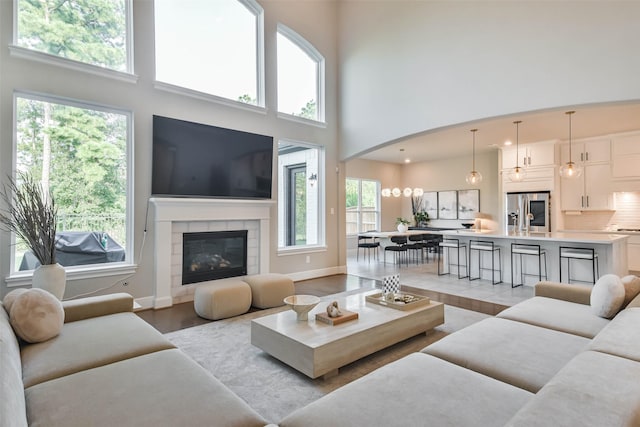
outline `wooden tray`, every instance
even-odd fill
[[[412,294],[404,292],[396,293],[396,300],[392,301],[385,300],[383,292],[371,294],[366,296],[366,301],[400,310],[409,310],[430,304],[430,299],[429,297]],[[399,299],[404,299],[405,297],[407,302],[397,300]]]
[[[328,316],[327,312],[317,313],[316,316],[316,320],[333,326],[352,320],[358,319],[358,312],[352,312],[347,310],[341,309],[342,315],[337,317],[332,318]]]

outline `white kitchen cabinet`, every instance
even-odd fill
[[[640,179],[640,132],[634,134],[615,136],[612,140],[612,147],[613,179]]]
[[[517,166],[526,167],[536,167],[551,166],[555,165],[555,141],[535,143],[520,145],[517,151],[515,146],[502,149],[502,169],[511,169]],[[516,157],[516,151],[519,153]]]
[[[572,143],[571,148],[571,160],[578,165],[584,165],[594,163],[599,163],[610,162],[611,156],[611,143],[609,139],[599,139],[581,142]],[[569,160],[569,143],[563,143],[560,148],[560,154],[561,164],[566,164]]]
[[[628,239],[627,254],[628,252],[628,266],[629,270],[637,272],[640,271],[640,236],[630,236]]]
[[[610,190],[611,172],[611,168],[609,163],[602,163],[598,164],[587,164],[583,165],[583,172],[581,177],[575,178],[561,178],[561,208],[566,211],[569,210],[581,211],[588,210],[609,210],[613,209],[613,196]]]

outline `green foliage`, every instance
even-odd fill
[[[297,114],[295,114],[296,116],[312,120],[317,120],[317,109],[316,102],[315,100],[311,100],[307,102],[306,106],[302,108],[300,112]]]
[[[346,179],[345,183],[346,197],[346,209],[353,208],[358,208],[358,180],[350,179]]]
[[[249,94],[244,94],[240,96],[239,96],[237,100],[238,101],[244,103],[253,105],[257,105],[257,101],[254,97],[253,99]]]
[[[18,44],[24,47],[62,57],[122,71],[126,71],[126,17],[124,0],[19,0],[17,4],[19,9],[18,36]]]
[[[396,221],[396,225],[402,224],[407,225],[411,224],[410,223],[410,221],[402,217],[397,217]]]
[[[307,198],[306,175],[306,171],[304,171],[295,173],[295,245],[302,245],[306,244],[307,236]]]

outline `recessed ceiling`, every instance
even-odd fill
[[[568,110],[577,111],[572,117],[572,140],[629,131],[640,130],[640,102],[585,106],[518,114],[457,125],[437,130],[430,131],[398,141],[393,141],[383,147],[359,156],[357,158],[403,164],[409,159],[411,163],[433,161],[447,158],[469,156],[472,148],[472,136],[470,130],[476,127],[476,154],[495,150],[509,140],[515,144],[516,132],[515,120],[521,120],[519,127],[519,143],[523,144],[553,140],[568,140],[568,119],[564,112]]]

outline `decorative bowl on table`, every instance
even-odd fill
[[[320,301],[319,297],[311,295],[293,295],[287,297],[283,300],[285,304],[295,312],[296,312],[298,321],[307,321],[309,311],[313,309]]]

